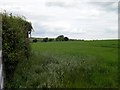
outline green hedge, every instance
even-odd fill
[[[27,21],[23,18],[19,16],[13,16],[12,14],[2,13],[2,46],[3,56],[3,60],[5,67],[5,69],[6,79],[10,80],[12,77],[13,74],[14,76],[14,71],[17,66],[18,63],[22,60],[29,59],[30,53],[30,46],[29,41],[28,34],[31,34],[32,27],[31,23]]]

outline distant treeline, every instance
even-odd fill
[[[64,37],[64,35],[59,35],[58,37],[54,38],[47,38],[49,37],[43,38],[31,38],[31,42],[49,42],[62,41],[84,41],[82,38],[81,40],[75,39],[69,39],[68,37]]]
[[[24,17],[20,16],[15,16],[11,13],[12,14],[9,14],[5,12],[1,14],[2,16],[2,48],[3,54],[2,52],[3,62],[5,66],[5,72],[7,81],[10,81],[12,78],[13,73],[14,75],[14,71],[18,63],[22,60],[29,59],[30,53],[30,46],[28,37],[30,33],[31,35],[32,27],[31,22],[28,22]]]

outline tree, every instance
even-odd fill
[[[57,41],[64,41],[64,35],[61,35],[57,37],[56,40]]]
[[[48,37],[44,38],[43,37],[43,42],[48,42]]]
[[[37,39],[33,39],[33,42],[37,43],[35,42],[39,41]]]
[[[70,39],[68,37],[64,37],[64,40],[67,41]]]
[[[51,42],[55,40],[54,39],[50,39],[47,41]]]

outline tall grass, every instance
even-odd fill
[[[33,53],[30,59],[31,60],[23,60],[18,66],[15,72],[14,77],[11,83],[6,83],[7,87],[26,88],[64,88],[92,88],[99,88],[110,87],[114,88],[118,86],[117,77],[117,41],[80,41],[76,42],[67,42],[39,43],[33,43],[31,44],[32,48],[32,53]],[[103,46],[107,46],[108,47],[103,47]]]

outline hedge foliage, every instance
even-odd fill
[[[17,65],[20,61],[21,60],[29,59],[30,54],[30,50],[29,39],[28,37],[32,30],[32,26],[30,22],[26,21],[23,17],[19,16],[14,16],[11,14],[6,13],[2,13],[2,41],[3,61],[5,65],[6,80],[7,79],[11,79],[12,76]]]

